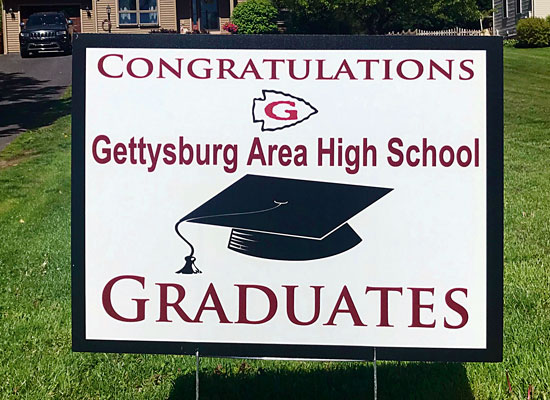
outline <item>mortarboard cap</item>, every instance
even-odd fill
[[[388,193],[393,189],[374,187],[253,175],[246,175],[181,219],[176,226],[176,230],[181,237],[177,226],[183,222],[187,222],[228,227],[232,228],[228,248],[239,253],[267,259],[282,260],[311,260],[332,256],[348,250],[360,243],[361,239],[347,223],[348,220]]]

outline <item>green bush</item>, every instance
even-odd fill
[[[508,48],[517,47],[518,45],[518,40],[516,39],[506,39],[504,40],[503,41],[503,47],[510,47]]]
[[[248,0],[237,5],[234,10],[232,18],[234,24],[238,25],[238,33],[249,34],[260,34],[277,33],[277,23],[278,9],[268,0]]]
[[[517,33],[518,47],[544,47],[550,45],[550,23],[542,18],[528,18],[519,20],[517,27]]]

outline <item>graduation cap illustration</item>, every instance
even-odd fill
[[[263,176],[249,174],[243,177],[178,221],[175,227],[176,233],[190,246],[191,254],[185,257],[185,265],[178,273],[190,274],[201,272],[195,265],[194,246],[180,233],[180,225],[185,222],[227,227],[232,228],[228,245],[230,250],[250,256],[274,260],[299,261],[319,259],[339,254],[348,250],[360,243],[361,239],[347,222],[351,218],[393,190],[386,188]]]

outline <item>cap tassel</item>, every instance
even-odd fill
[[[185,261],[184,267],[179,270],[175,273],[186,274],[192,274],[203,273],[196,267],[195,263],[196,257],[194,257],[194,248],[191,243],[182,236],[178,228],[180,223],[184,222],[186,220],[182,218],[175,226],[176,232],[180,238],[186,242],[189,246],[191,251],[189,255],[184,257]]]
[[[203,273],[195,266],[194,247],[188,240],[183,237],[179,231],[179,225],[183,222],[216,217],[225,216],[245,215],[250,214],[254,214],[261,213],[269,211],[274,210],[284,205],[288,204],[288,201],[278,201],[274,200],[274,206],[265,209],[247,212],[221,214],[209,215],[200,217],[190,218],[183,218],[178,221],[175,226],[175,230],[178,236],[190,247],[191,251],[189,256],[184,257],[185,261],[183,268],[182,268],[175,273],[188,274],[194,274]]]
[[[187,256],[183,258],[185,259],[185,264],[183,268],[176,272],[176,273],[187,274],[192,274],[203,273],[196,266],[194,262],[195,262],[196,258],[192,256]]]

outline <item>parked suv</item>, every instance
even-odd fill
[[[69,55],[72,51],[72,21],[66,18],[65,14],[60,12],[44,12],[40,13],[35,13],[30,15],[26,23],[21,23],[21,32],[19,37],[20,43],[20,51],[22,57],[28,57],[31,53],[38,52],[62,52]]]

